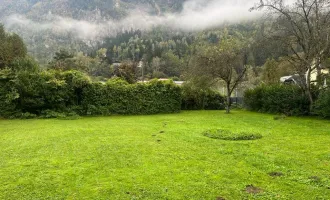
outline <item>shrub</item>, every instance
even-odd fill
[[[82,73],[77,71],[68,71],[64,72],[54,71],[48,71],[31,73],[26,71],[17,72],[17,76],[12,87],[18,91],[19,97],[15,102],[16,108],[22,112],[28,112],[39,115],[46,110],[50,110],[55,111],[61,113],[66,112],[67,109],[72,106],[79,105],[81,101],[82,88],[88,84],[88,77]]]
[[[28,112],[24,113],[21,113],[16,115],[15,118],[26,119],[33,119],[37,117],[37,115],[36,114],[32,114]]]
[[[258,87],[254,89],[247,90],[244,96],[244,100],[246,108],[250,110],[255,111],[270,113],[284,114],[289,116],[294,115],[304,115],[308,114],[309,107],[309,103],[308,98],[304,95],[302,90],[298,86],[292,85],[273,85],[267,86],[263,85]]]
[[[262,99],[262,92],[264,88],[265,87],[257,87],[257,88],[246,90],[244,96],[244,103],[245,107],[249,110],[255,111],[259,111],[261,110],[263,106]]]
[[[181,89],[171,81],[163,82],[155,81],[145,84],[130,84],[120,79],[112,79],[105,84],[98,82],[90,82],[89,77],[78,71],[67,71],[63,72],[57,71],[30,72],[26,71],[17,71],[7,70],[0,70],[0,116],[8,118],[20,118],[23,116],[39,116],[47,118],[64,118],[71,117],[75,118],[77,114],[84,115],[99,115],[122,114],[150,114],[179,112],[181,107]]]
[[[319,96],[313,107],[313,113],[325,118],[329,118],[330,116],[330,90],[328,89],[323,91],[322,91]]]
[[[16,76],[12,70],[8,69],[2,69],[4,70],[0,70],[0,116],[8,118],[9,117],[20,112],[16,106],[15,102],[19,99],[20,95],[15,87],[13,87],[16,77]]]
[[[185,110],[221,110],[225,109],[225,98],[218,93],[209,89],[208,90],[198,89],[194,89],[188,85],[184,85],[186,86],[183,86],[182,95],[182,109]]]
[[[246,132],[234,133],[228,130],[216,129],[214,130],[209,130],[204,132],[203,135],[210,138],[214,139],[229,140],[235,141],[244,140],[254,140],[261,139],[263,135],[251,133]]]
[[[41,112],[41,117],[44,118],[48,119],[53,118],[62,118],[66,117],[66,114],[57,112],[52,110],[45,110]]]
[[[84,88],[82,106],[86,110],[85,114],[92,115],[127,114],[145,114],[168,113],[179,112],[181,104],[181,89],[171,81],[168,82],[152,81],[146,84],[129,84],[121,80],[116,79],[110,81],[105,84],[97,83],[93,83]]]

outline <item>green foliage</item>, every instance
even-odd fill
[[[39,71],[39,66],[37,62],[32,57],[26,56],[27,57],[18,58],[13,61],[9,66],[13,71],[17,72],[22,71],[35,72]]]
[[[118,79],[110,80],[106,84],[98,83],[93,83],[89,85],[83,91],[83,97],[82,106],[87,115],[98,115],[121,114],[144,114],[167,113],[179,112],[181,104],[181,89],[172,82],[166,82],[152,81],[146,84],[129,84]]]
[[[275,84],[275,83],[279,83],[281,77],[277,76],[279,74],[275,72],[278,72],[279,64],[276,60],[272,59],[267,59],[266,63],[265,63],[262,76],[262,80],[266,83]]]
[[[207,85],[213,85],[220,82],[225,85],[227,98],[226,103],[226,112],[230,113],[231,102],[230,98],[233,92],[242,81],[245,76],[247,69],[247,67],[244,56],[246,55],[245,50],[247,47],[247,42],[240,41],[242,40],[236,36],[230,36],[224,32],[224,37],[219,44],[215,45],[200,45],[193,62],[190,62],[190,68],[188,73],[190,77],[190,81],[200,80],[204,82],[205,80],[207,83]]]
[[[188,85],[184,85],[182,89],[182,109],[185,110],[223,110],[225,107],[225,98],[218,93],[210,89],[201,89],[193,88],[192,86]]]
[[[264,87],[260,86],[253,89],[249,89],[245,91],[244,96],[244,102],[245,106],[248,110],[255,111],[261,111],[263,103],[263,101],[262,100]]]
[[[259,134],[249,133],[246,132],[234,133],[228,130],[216,129],[212,129],[214,130],[209,130],[204,132],[203,135],[210,138],[214,139],[229,140],[233,141],[246,140],[254,140],[261,139],[263,135]]]
[[[277,84],[280,82],[280,78],[284,76],[293,75],[297,73],[296,71],[297,69],[285,58],[279,58],[277,62],[275,59],[267,59],[267,60],[262,69],[262,73],[261,78],[264,84]]]
[[[244,99],[245,105],[249,110],[262,112],[273,113],[280,113],[288,115],[288,116],[293,115],[304,115],[308,114],[309,107],[309,103],[308,98],[304,95],[302,90],[298,86],[292,85],[283,85],[279,84],[277,85],[271,85],[267,86],[265,85],[259,86],[253,89],[250,89],[245,92]]]
[[[71,111],[65,112],[57,112],[53,110],[44,110],[43,112],[42,110],[40,117],[43,118],[47,119],[54,118],[68,120],[79,119],[80,117],[77,113],[72,111],[70,112]]]
[[[13,115],[10,116],[11,119],[17,118],[18,119],[33,119],[38,117],[36,116],[38,115],[27,112],[24,112],[26,113],[17,113]]]
[[[6,33],[4,28],[2,24],[0,24],[0,69],[2,69],[9,66],[11,63],[17,59],[26,57],[27,49],[22,39],[16,34],[12,34]]]
[[[72,107],[80,104],[81,100],[82,88],[89,84],[89,79],[83,73],[76,71],[72,71],[60,72],[56,71],[34,72],[25,71],[13,72],[13,70],[6,69],[0,71],[1,77],[0,84],[1,88],[0,93],[0,99],[5,103],[0,106],[5,107],[0,110],[0,116],[6,117],[15,116],[19,113],[29,113],[39,115],[41,115],[44,110],[50,110],[58,112],[67,112]]]
[[[135,83],[137,80],[136,72],[137,70],[137,63],[129,62],[124,62],[120,64],[121,65],[115,67],[114,72],[114,76],[117,77],[121,78],[125,80],[129,83]]]
[[[19,100],[20,95],[15,87],[13,87],[16,76],[13,72],[13,71],[7,68],[6,69],[0,70],[0,116],[6,117],[9,116],[14,113],[16,109],[16,104],[14,103],[18,98]]]
[[[106,84],[98,82],[91,82],[88,76],[78,71],[67,71],[63,72],[57,71],[30,72],[26,71],[13,72],[13,70],[6,69],[0,71],[0,99],[3,103],[0,106],[0,116],[7,117],[28,118],[28,112],[32,116],[40,116],[46,118],[57,118],[74,117],[77,113],[83,115],[99,115],[122,114],[145,114],[166,113],[179,112],[181,105],[181,89],[171,81],[165,82],[152,81],[147,84],[129,84],[124,80],[117,78],[109,80]]]
[[[314,105],[313,113],[325,118],[329,118],[330,116],[330,91],[329,89],[325,89],[327,90],[322,91],[319,96],[317,100]]]

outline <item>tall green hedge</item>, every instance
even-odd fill
[[[12,71],[8,69],[3,69],[5,70],[0,70],[0,116],[5,117],[11,115],[15,112],[16,108],[16,104],[14,103],[19,97],[18,90],[14,87],[13,87],[16,76]]]
[[[322,117],[326,118],[330,118],[330,89],[326,89],[321,92],[318,98],[313,107],[313,113]]]
[[[246,91],[244,97],[244,102],[247,109],[254,111],[272,113],[280,113],[288,115],[304,115],[308,114],[309,107],[309,103],[308,98],[304,95],[302,90],[298,86],[292,85],[286,85],[281,84],[277,85],[268,85],[270,86],[263,85],[256,88],[252,89]]]
[[[29,113],[32,115],[39,115],[48,110],[59,112],[68,112],[68,110],[75,106],[80,106],[82,90],[85,87],[90,83],[89,78],[80,72],[76,71],[59,72],[55,71],[32,72],[26,71],[14,72],[10,70],[1,70],[0,73],[1,78],[0,79],[0,95],[1,105],[5,105],[6,108],[0,110],[0,116],[5,117],[18,117],[25,113]]]
[[[120,114],[145,114],[168,113],[179,112],[181,108],[181,89],[172,82],[164,82],[154,81],[144,84],[129,84],[120,80],[109,80],[106,84],[98,83],[93,83],[84,88],[83,95],[82,106],[87,115],[97,115]]]
[[[7,69],[5,70],[0,70],[0,117],[21,117],[45,115],[48,117],[56,116],[56,113],[76,113],[80,115],[97,115],[120,114],[150,114],[179,112],[181,108],[181,89],[172,82],[164,82],[152,81],[146,84],[132,84],[119,80],[111,80],[105,84],[92,82],[83,73],[76,71],[68,71],[64,72],[54,71],[30,72],[26,71],[14,72]]]

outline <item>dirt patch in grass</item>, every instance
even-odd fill
[[[216,129],[212,129],[214,130],[209,130],[204,132],[203,135],[210,138],[214,139],[229,140],[235,141],[244,140],[254,140],[261,139],[262,137],[262,135],[253,133],[245,132],[234,133],[228,130]]]
[[[281,172],[271,172],[267,174],[273,177],[280,177],[285,175]]]
[[[256,187],[252,185],[247,185],[245,191],[250,194],[258,194],[263,192],[264,191],[260,188]]]

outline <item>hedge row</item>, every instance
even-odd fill
[[[274,113],[290,115],[305,115],[309,113],[309,103],[308,99],[300,88],[294,85],[286,85],[280,84],[282,85],[273,85],[267,86],[263,85],[256,88],[252,89],[246,91],[244,97],[244,102],[247,109],[254,111],[270,113]]]
[[[26,118],[38,116],[54,117],[60,113],[86,115],[132,114],[145,114],[166,113],[179,112],[181,109],[181,88],[177,86],[172,82],[161,82],[155,81],[145,84],[129,84],[121,80],[111,80],[106,83],[99,83],[91,82],[87,76],[77,71],[60,72],[56,71],[47,71],[31,73],[32,72],[22,71],[17,73],[10,70],[0,70],[0,117],[24,117]]]
[[[327,90],[322,91],[319,96],[313,107],[313,113],[322,117],[326,118],[330,118],[330,89],[325,89]]]
[[[92,115],[124,114],[145,114],[168,113],[179,112],[181,109],[181,91],[179,87],[170,82],[163,82],[155,81],[145,84],[129,84],[120,80],[116,81],[110,81],[106,84],[96,83],[89,84],[83,91],[82,95],[83,97],[81,104],[85,113],[83,114]]]

